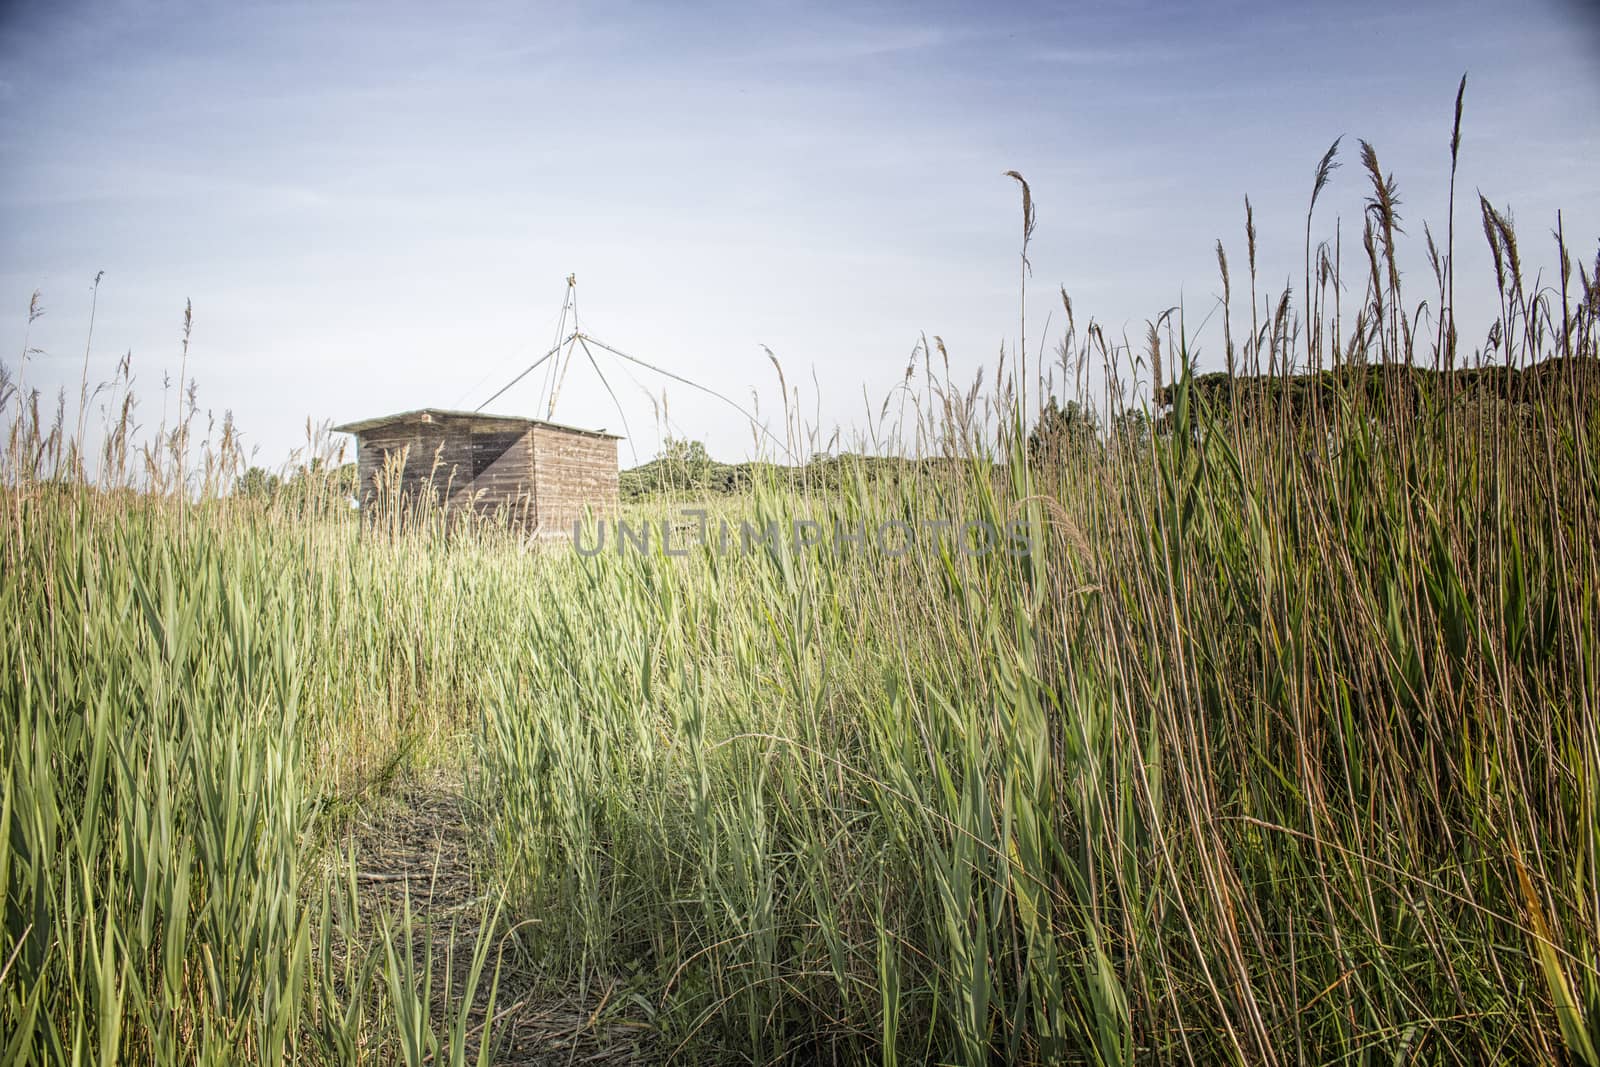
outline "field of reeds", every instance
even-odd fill
[[[1257,319],[1254,225],[1239,263],[1222,256],[1227,374],[1197,378],[1180,321],[1164,316],[1135,350],[1065,313],[1057,385],[1091,368],[1104,390],[1034,429],[1043,396],[1020,368],[992,384],[951,382],[936,343],[906,373],[914,419],[898,446],[941,461],[893,466],[834,459],[824,480],[764,467],[712,515],[733,525],[735,549],[529,551],[504,529],[456,527],[392,500],[381,523],[356,522],[324,465],[308,462],[271,499],[229,491],[240,467],[230,428],[191,437],[192,405],[141,448],[114,397],[103,435],[40,414],[21,367],[8,376],[0,581],[1,1062],[17,1064],[615,1062],[1133,1063],[1600,1062],[1600,276],[1557,245],[1556,283],[1535,284],[1511,224],[1485,201],[1475,211],[1495,259],[1500,309],[1484,349],[1458,341],[1452,316],[1454,239],[1430,251],[1433,275],[1402,285],[1394,184],[1365,150],[1371,194],[1359,267],[1306,240],[1306,300]],[[1024,531],[1032,551],[976,551],[956,533],[903,552],[858,531],[953,521]],[[630,504],[634,521],[676,521],[687,497]],[[1154,386],[1155,406],[1124,401],[1135,378]],[[408,873],[385,860],[408,847],[426,857]],[[449,808],[453,828],[406,818]],[[797,518],[823,531],[796,544]]]

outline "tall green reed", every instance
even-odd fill
[[[1180,316],[1155,319],[1139,352],[1068,316],[1061,367],[1101,429],[1034,449],[1016,380],[959,386],[920,344],[922,379],[894,393],[918,418],[889,437],[938,458],[890,465],[845,458],[818,472],[759,468],[749,493],[712,511],[733,524],[733,550],[635,551],[524,553],[505,529],[463,527],[390,491],[358,527],[310,477],[271,506],[226,497],[228,446],[211,467],[174,469],[149,449],[138,494],[75,481],[77,443],[15,396],[5,486],[3,815],[6,888],[0,1012],[12,1056],[42,1061],[464,1058],[466,1015],[438,1023],[436,978],[404,913],[371,929],[349,867],[325,861],[339,820],[396,765],[466,729],[519,961],[556,988],[622,988],[681,1058],[914,1062],[1548,1060],[1595,1064],[1600,1022],[1600,742],[1594,624],[1599,583],[1596,279],[1559,244],[1561,290],[1530,285],[1507,213],[1481,202],[1500,316],[1477,359],[1458,359],[1452,309],[1421,331],[1397,266],[1397,188],[1364,144],[1363,270],[1346,273],[1339,237],[1314,246],[1308,211],[1304,308],[1280,293],[1258,321],[1255,220],[1246,215],[1252,330],[1236,345],[1223,245],[1225,375],[1196,375]],[[901,553],[876,536],[837,544],[832,529],[955,521],[1027,530],[1031,554],[964,552],[953,531]],[[1432,261],[1438,300],[1453,300],[1453,230]],[[102,458],[116,472],[134,452],[112,432]],[[821,543],[795,543],[794,520],[816,522]],[[1135,380],[1156,386],[1151,406],[1126,399]],[[1317,165],[1315,190],[1332,180],[1333,151]]]

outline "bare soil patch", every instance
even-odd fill
[[[382,920],[401,916],[408,898],[416,933],[413,943],[419,975],[427,952],[432,952],[434,1029],[441,1032],[446,1019],[459,1013],[473,952],[481,937],[495,938],[469,1012],[468,1064],[477,1062],[496,962],[501,968],[493,1018],[489,1020],[490,1062],[505,1067],[654,1062],[661,1058],[653,1030],[637,1006],[614,993],[620,984],[603,982],[586,990],[557,989],[528,963],[515,931],[515,917],[505,913],[492,930],[484,925],[497,903],[492,871],[486,870],[480,818],[455,782],[443,775],[398,781],[376,810],[352,827],[345,845],[354,851],[363,930],[376,946]],[[446,971],[450,973],[451,1004],[441,996]]]

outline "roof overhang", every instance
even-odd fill
[[[622,436],[599,430],[591,430],[527,417],[427,408],[355,421],[332,427],[334,431],[359,435],[384,428],[411,426],[443,427],[447,426],[513,429],[517,427],[541,427],[583,436],[619,440]]]

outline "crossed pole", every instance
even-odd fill
[[[563,307],[560,331],[570,307],[574,323],[573,330],[473,411],[480,412],[523,380],[532,372],[566,348],[568,354],[555,382],[550,401],[547,418],[553,416],[556,398],[574,347],[581,346],[617,406],[619,415],[623,418],[623,430],[627,433],[626,418],[615,395],[600,369],[589,347],[590,343],[615,356],[707,394],[734,408],[793,459],[792,451],[749,412],[725,395],[657,365],[629,354],[587,333],[577,326],[575,290],[575,275],[569,275],[567,299]]]

